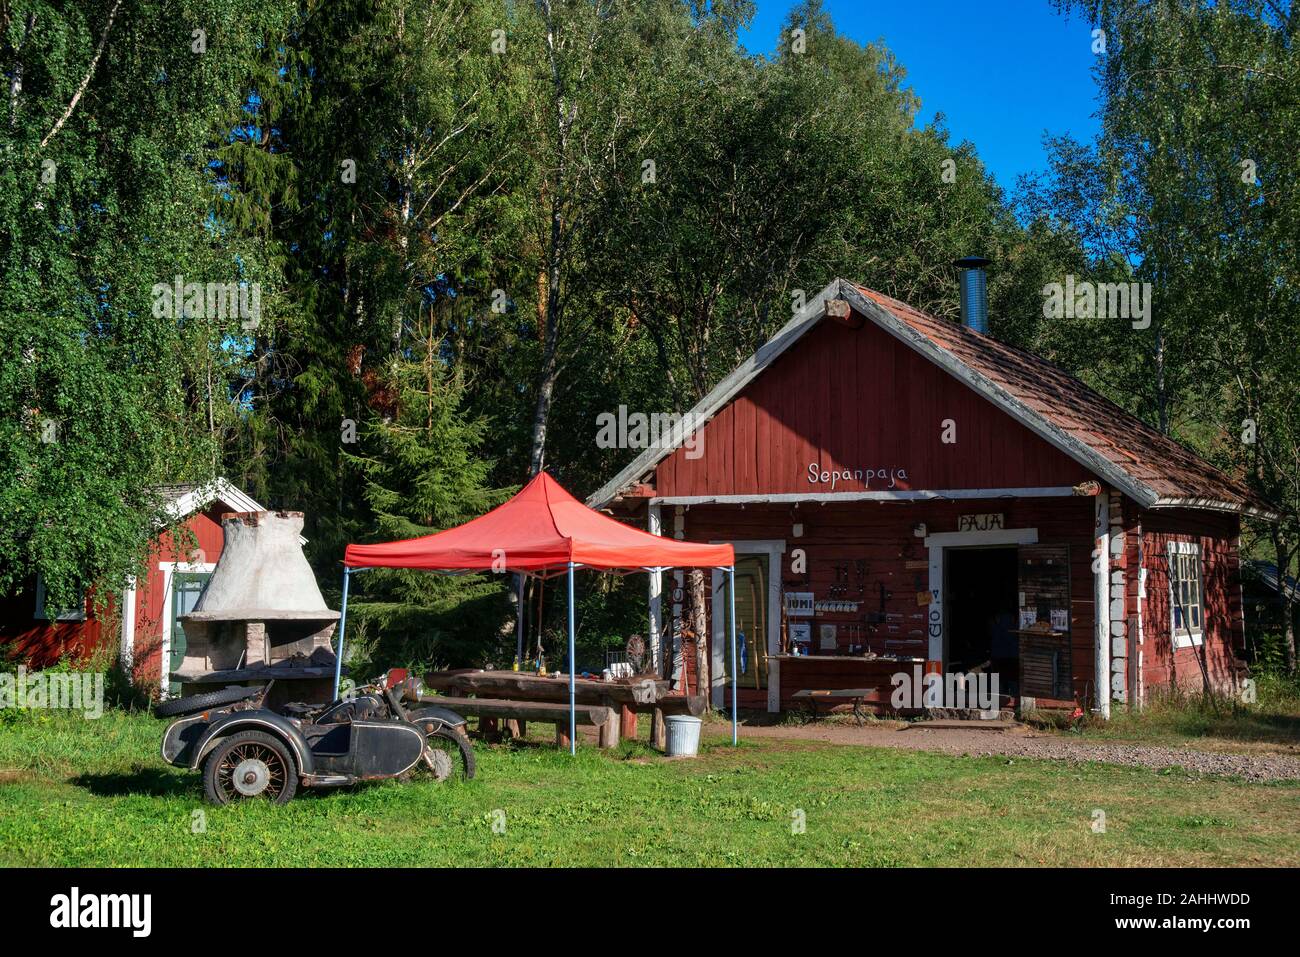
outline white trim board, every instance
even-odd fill
[[[129,683],[133,672],[134,658],[134,646],[137,610],[137,584],[135,576],[129,576],[122,594],[119,655],[123,671]]]
[[[1110,504],[1109,489],[1103,487],[1095,500],[1094,519],[1094,551],[1093,558],[1094,580],[1094,692],[1096,711],[1104,719],[1109,719],[1111,696],[1111,670],[1109,613],[1110,567]]]
[[[1038,540],[1037,528],[1020,528],[1018,529],[996,529],[985,531],[974,531],[935,533],[927,536],[924,540],[926,548],[945,547],[961,547],[965,546],[978,547],[1005,545],[1036,544]]]
[[[944,613],[945,548],[990,547],[1029,544],[1038,543],[1038,528],[1020,528],[977,531],[938,533],[925,537],[924,543],[928,550],[930,602],[926,612],[928,641],[927,660],[942,662],[942,668],[946,671],[946,631]]]
[[[1175,540],[1167,542],[1166,557],[1168,564],[1169,625],[1172,644],[1174,649],[1198,647],[1203,644],[1206,619],[1204,580],[1205,576],[1203,554],[1199,542],[1192,542]],[[1201,624],[1194,631],[1189,623],[1180,635],[1175,626],[1175,612],[1177,603],[1174,593],[1174,581],[1173,558],[1175,554],[1193,555],[1197,557],[1198,584]]]
[[[171,606],[173,577],[177,573],[212,573],[216,567],[216,563],[202,562],[159,562],[158,569],[163,573],[161,627],[160,684],[160,699],[165,700],[169,697],[172,624]]]
[[[651,508],[658,505],[763,504],[798,504],[802,503],[823,504],[866,501],[893,502],[1064,497],[1075,497],[1073,487],[1042,487],[975,489],[870,491],[822,493],[731,494],[653,497],[649,501]]]

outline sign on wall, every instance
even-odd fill
[[[814,592],[786,592],[784,596],[786,613],[788,617],[810,617],[814,615],[815,607]]]
[[[977,514],[963,515],[958,517],[958,532],[964,532],[976,531],[981,532],[1005,528],[1004,513],[981,513]]]

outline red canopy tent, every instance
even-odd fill
[[[486,570],[544,577],[567,572],[571,748],[576,749],[574,619],[574,570],[583,567],[611,571],[657,570],[670,567],[714,567],[726,570],[731,620],[733,743],[737,740],[737,694],[734,599],[734,548],[729,544],[713,545],[666,539],[632,527],[587,507],[568,493],[544,471],[506,503],[458,527],[413,539],[370,545],[348,544],[346,551],[335,692],[337,696],[341,667],[350,575],[367,568],[405,568],[447,572]]]

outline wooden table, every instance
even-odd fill
[[[636,712],[653,713],[651,741],[661,747],[666,739],[664,716],[671,713],[702,714],[705,706],[703,697],[672,694],[670,681],[647,676],[617,681],[577,678],[574,682],[575,704],[610,708],[609,724],[601,728],[600,740],[607,747],[619,739],[635,739],[637,727]],[[498,670],[457,669],[428,673],[423,680],[425,688],[455,695],[497,699],[503,702],[557,702],[566,704],[570,700],[568,675],[541,676],[534,673]],[[556,721],[557,742],[568,745],[568,724]],[[525,718],[508,719],[515,733],[523,734]],[[528,712],[527,706],[518,709],[522,715]]]
[[[817,705],[820,701],[833,707],[846,701],[851,702],[855,723],[860,726],[865,724],[866,716],[862,709],[863,700],[877,696],[878,688],[850,688],[846,689],[823,690],[801,689],[792,696],[794,700],[803,702],[808,708],[811,720],[815,722],[818,716]]]

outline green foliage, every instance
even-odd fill
[[[368,422],[356,453],[345,453],[345,463],[360,476],[362,493],[375,522],[373,541],[413,538],[458,525],[502,502],[510,490],[493,490],[485,486],[492,464],[478,455],[484,439],[485,422],[467,419],[461,411],[461,387],[446,367],[431,315],[413,331],[424,340],[424,352],[391,360],[387,385],[394,393],[398,413],[394,419]],[[495,575],[440,576],[416,570],[373,570],[356,575],[357,589],[349,606],[350,614],[360,633],[370,638],[357,646],[372,659],[400,664],[448,664],[454,666],[485,663],[502,644],[491,639],[505,616],[503,579]]]
[[[218,139],[238,121],[245,80],[259,40],[283,21],[285,4],[216,0],[182,5],[162,0],[62,4],[22,0],[3,6],[3,69],[16,77],[0,128],[0,385],[0,590],[11,590],[39,571],[53,603],[66,603],[82,584],[104,583],[101,600],[136,568],[162,515],[153,485],[211,475],[219,448],[209,423],[215,406],[224,406],[230,325],[155,315],[153,286],[183,274],[188,280],[232,282],[255,273],[258,256],[217,220],[218,193],[208,164],[219,150]],[[207,53],[192,52],[191,28],[208,30]]]
[[[1300,62],[1294,39],[1300,20],[1293,5],[1254,0],[1209,3],[1204,0],[1091,0],[1059,3],[1068,12],[1081,11],[1105,30],[1107,50],[1098,67],[1104,129],[1096,145],[1052,141],[1052,172],[1029,191],[1028,209],[1037,221],[1073,232],[1090,258],[1088,278],[1151,282],[1155,301],[1149,330],[1134,330],[1124,321],[1100,320],[1062,332],[1078,341],[1069,364],[1090,369],[1094,383],[1159,428],[1202,452],[1278,508],[1281,522],[1252,529],[1244,545],[1293,575],[1300,541],[1300,261],[1293,235],[1300,208],[1300,160],[1293,145],[1300,136],[1300,103],[1294,96]],[[1295,663],[1294,636],[1287,643],[1290,668]]]

